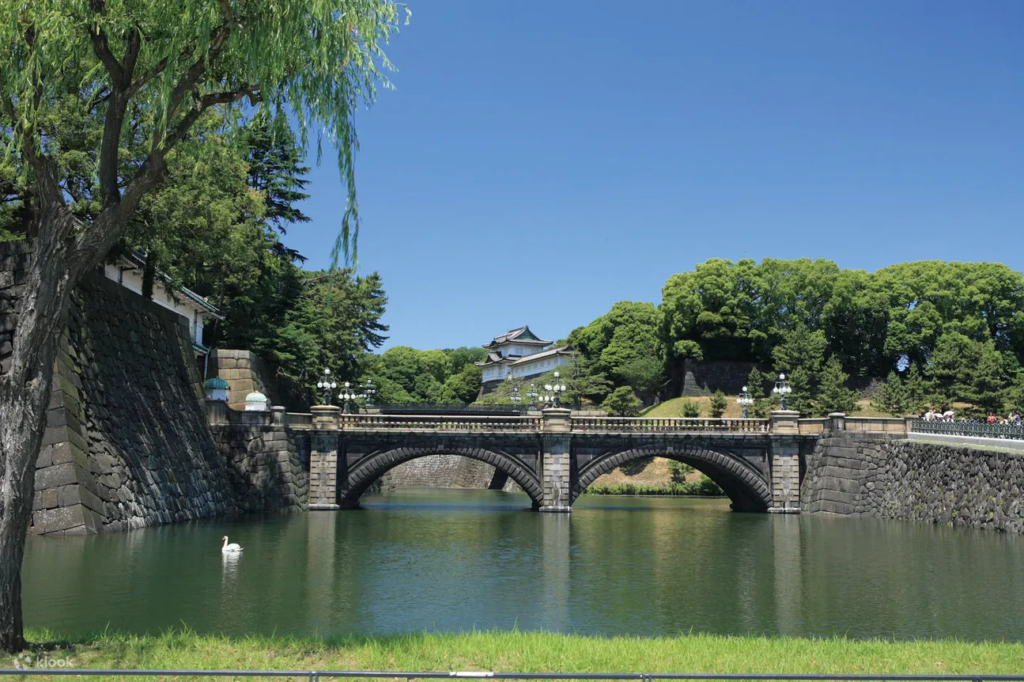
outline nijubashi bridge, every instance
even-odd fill
[[[709,477],[723,489],[736,511],[796,513],[800,511],[800,486],[805,462],[822,432],[835,428],[905,433],[903,419],[857,420],[861,425],[833,423],[828,419],[801,419],[795,411],[776,411],[767,419],[678,419],[575,416],[569,409],[551,408],[534,414],[515,416],[340,414],[337,407],[314,407],[310,414],[279,413],[264,416],[248,413],[222,414],[229,422],[271,420],[305,443],[299,447],[308,465],[308,508],[312,510],[357,509],[361,495],[388,470],[410,460],[431,455],[459,455],[485,462],[517,483],[533,502],[533,509],[546,512],[569,512],[577,498],[599,476],[638,458],[663,457],[689,464]],[[854,421],[835,414],[831,421]]]

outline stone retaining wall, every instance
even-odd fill
[[[95,273],[88,274],[71,295],[68,323],[60,343],[52,388],[47,430],[37,463],[32,533],[87,533],[183,521],[226,513],[236,509],[226,464],[218,454],[207,427],[200,383],[186,320]]]
[[[217,349],[211,352],[207,369],[208,377],[218,376],[228,382],[230,387],[228,403],[233,409],[244,410],[246,395],[257,390],[267,396],[271,404],[285,406],[290,412],[307,412],[309,408],[309,401],[302,386],[289,378],[280,374],[273,367],[251,351]]]
[[[803,511],[921,521],[1024,533],[1024,455],[909,441],[897,436],[833,432],[824,434],[807,460],[801,495]]]
[[[307,509],[309,488],[308,464],[309,460],[309,435],[290,433],[281,425],[213,425],[210,429],[221,457],[228,465],[228,476],[238,510],[248,512],[300,511]]]
[[[496,469],[489,464],[457,455],[430,455],[401,464],[382,475],[380,482],[380,490],[384,491],[407,488],[449,488],[486,489],[490,488],[495,479]],[[504,484],[505,476],[501,475],[501,483]]]

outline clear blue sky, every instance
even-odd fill
[[[505,330],[525,323],[547,338],[561,338],[624,299],[658,302],[665,279],[709,258],[828,258],[843,267],[874,270],[895,262],[923,259],[999,261],[1024,270],[1024,2],[919,0],[624,3],[620,1],[411,0],[412,21],[390,45],[396,90],[382,92],[375,107],[359,116],[358,192],[363,222],[359,245],[361,271],[380,271],[389,297],[390,345],[432,348],[482,344]],[[310,257],[310,267],[325,267],[345,203],[335,164],[325,151],[323,164],[312,173],[311,198],[301,206],[314,222],[291,229],[286,242]]]

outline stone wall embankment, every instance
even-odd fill
[[[186,319],[146,300],[96,273],[90,273],[72,292],[67,325],[60,340],[45,437],[37,462],[32,533],[86,533],[162,524],[212,516],[236,510],[226,464],[217,452],[206,423],[199,380]]]
[[[206,371],[208,376],[218,376],[228,382],[230,388],[228,402],[231,407],[238,410],[244,410],[246,395],[257,390],[267,396],[272,404],[283,406],[290,412],[308,412],[310,404],[304,388],[297,382],[279,372],[271,365],[251,351],[215,349],[211,353]]]
[[[486,489],[490,487],[495,478],[495,468],[487,463],[456,455],[430,455],[403,463],[385,473],[380,480],[380,490],[384,491],[407,488],[451,488]],[[503,484],[506,477],[500,476]]]
[[[956,526],[983,528],[1024,533],[1024,455],[1013,453],[909,441],[895,436],[833,432],[822,437],[807,461],[801,495],[803,512],[828,513],[941,523]]]
[[[309,486],[308,466],[309,460],[309,435],[289,432],[281,425],[256,425],[232,424],[211,426],[210,429],[221,457],[227,464],[229,480],[238,511],[255,512],[300,511],[307,509]]]

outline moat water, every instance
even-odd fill
[[[406,491],[364,498],[365,510],[209,521],[90,537],[29,539],[23,576],[26,624],[74,634],[109,629],[141,633],[188,626],[199,632],[341,635],[507,628],[595,634],[668,635],[693,631],[729,634],[1024,640],[1024,537],[911,523],[819,517],[733,514],[725,500],[584,497],[571,515],[530,513],[526,496],[490,491]],[[223,534],[245,547],[240,557],[224,557],[219,549]]]

